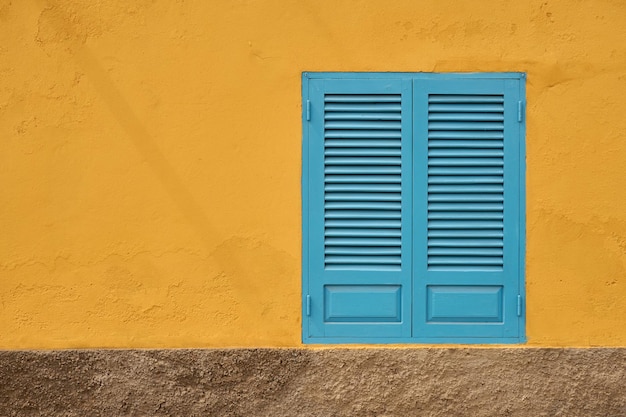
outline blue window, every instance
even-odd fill
[[[524,250],[525,230],[524,135],[525,74],[517,73],[441,74],[417,73],[303,73],[303,342],[308,343],[517,343],[525,341],[524,314]]]

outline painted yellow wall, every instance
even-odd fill
[[[528,72],[527,172],[527,332],[530,346],[626,346],[626,3],[619,0],[576,1],[386,0],[223,0],[99,0],[0,0],[0,348],[280,346],[300,346],[301,213],[300,182],[301,157],[300,78],[301,71],[524,71]]]

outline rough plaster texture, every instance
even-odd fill
[[[626,415],[626,349],[354,349],[348,350],[233,349],[229,350],[102,350],[29,352],[25,351],[0,351],[0,416],[261,416],[274,417],[399,416],[517,416],[618,417]]]
[[[626,100],[626,2],[615,0],[490,0],[315,0],[0,0],[0,349],[150,347],[301,346],[301,71],[527,71],[527,333],[530,346],[626,346]]]

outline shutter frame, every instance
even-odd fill
[[[525,107],[525,73],[432,74],[428,73],[303,73],[302,81],[303,159],[302,171],[303,253],[303,273],[302,320],[303,342],[308,343],[516,343],[525,341],[525,311],[517,317],[517,302],[524,296],[525,228],[525,117],[519,123],[516,117],[520,102]],[[363,95],[365,85],[389,86],[398,83],[412,91],[408,105],[411,109],[411,124],[409,135],[414,136],[406,146],[403,142],[403,169],[406,169],[404,151],[414,144],[416,148],[411,151],[408,177],[415,181],[407,192],[403,191],[403,198],[415,190],[415,195],[410,197],[410,203],[402,202],[402,214],[403,228],[409,221],[411,232],[408,244],[402,243],[403,251],[409,246],[411,254],[402,253],[402,265],[406,267],[405,256],[412,262],[409,283],[402,282],[402,306],[410,310],[402,312],[403,332],[378,330],[384,323],[351,326],[344,323],[324,323],[324,291],[332,283],[316,280],[313,264],[321,262],[313,254],[316,250],[313,236],[319,224],[312,220],[313,207],[320,194],[320,181],[316,185],[312,175],[314,171],[311,152],[315,146],[315,137],[320,137],[320,131],[313,126],[320,116],[320,108],[314,97],[319,91],[339,90]],[[502,322],[485,322],[478,325],[465,323],[428,323],[424,300],[437,284],[423,279],[427,274],[427,228],[421,215],[426,199],[418,197],[427,191],[427,179],[424,183],[420,162],[428,151],[419,140],[420,104],[416,97],[420,91],[454,91],[459,85],[464,92],[472,91],[476,94],[483,94],[496,86],[498,91],[504,91],[506,114],[506,133],[516,136],[517,143],[511,145],[511,139],[507,138],[505,161],[506,179],[504,204],[514,206],[508,208],[505,220],[513,223],[505,228],[506,240],[513,231],[516,247],[507,247],[502,255],[505,268],[510,264],[514,265],[514,277],[503,284],[479,280],[486,275],[480,271],[466,271],[467,279],[475,280],[485,291],[475,301],[497,299],[499,290],[503,292]],[[371,283],[375,271],[361,271],[360,280],[355,286]],[[456,297],[453,287],[444,297],[448,303]],[[381,285],[395,285],[393,279],[384,278],[379,281]],[[447,219],[440,219],[439,226],[448,228]],[[334,293],[335,299],[340,301],[342,294]],[[378,309],[379,316],[387,314],[383,309]],[[393,293],[388,291],[387,300],[393,298]],[[485,256],[490,256],[488,248],[483,251]],[[346,226],[341,221],[333,225]],[[407,176],[403,172],[403,186]],[[508,186],[513,181],[517,184],[512,187]],[[309,307],[311,316],[306,315]],[[512,192],[515,198],[508,198]],[[497,225],[487,224],[495,229]],[[485,187],[493,192],[493,187]]]

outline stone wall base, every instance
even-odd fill
[[[0,416],[261,416],[275,417],[386,416],[473,416],[590,416],[615,417],[626,416],[626,348],[571,349],[501,348],[482,349],[404,348],[400,349],[340,349],[318,350],[292,349],[124,350],[16,351],[0,351]]]

